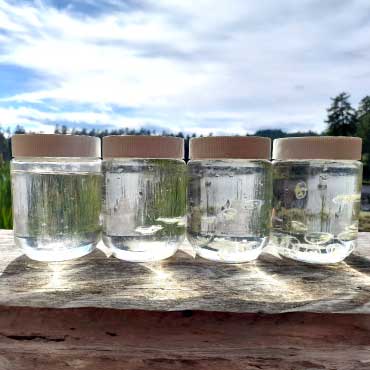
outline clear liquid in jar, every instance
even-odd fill
[[[101,185],[101,173],[81,173],[58,171],[47,173],[37,171],[37,167],[33,166],[32,171],[18,170],[12,170],[12,185],[15,241],[25,252],[30,258],[41,261],[61,261],[80,257],[89,253],[94,249],[100,237]]]
[[[172,256],[184,240],[185,236],[186,190],[186,166],[183,161],[167,159],[116,159],[105,161],[103,165],[105,176],[103,241],[111,250],[116,257],[127,261],[138,262],[147,262],[161,260]]]
[[[193,161],[189,163],[189,177],[188,200],[189,204],[188,227],[188,236],[189,240],[195,248],[198,255],[209,260],[231,263],[240,263],[256,259],[268,242],[270,229],[271,205],[271,164],[267,161],[225,160],[210,160],[208,161]]]
[[[355,249],[358,232],[358,223],[360,210],[362,169],[361,163],[354,161],[336,162],[332,161],[286,161],[274,163],[274,192],[273,235],[272,240],[281,256],[308,263],[320,264],[335,263],[341,261]]]

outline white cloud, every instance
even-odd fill
[[[238,133],[253,132],[259,128],[283,128],[290,131],[314,129],[319,131],[324,128],[325,109],[329,103],[329,97],[346,90],[352,93],[355,102],[369,93],[370,75],[367,68],[370,57],[370,21],[363,17],[370,12],[370,3],[363,0],[346,3],[334,0],[323,3],[319,1],[265,0],[259,2],[241,0],[219,1],[202,0],[195,2],[165,0],[141,2],[144,6],[130,11],[122,10],[82,16],[73,12],[71,8],[58,9],[39,1],[37,5],[0,1],[0,28],[7,32],[0,35],[0,62],[30,68],[43,76],[43,87],[5,97],[1,102],[7,112],[7,122],[30,124],[26,119],[43,122],[58,121],[105,124],[121,127],[132,125],[153,124],[164,128],[205,134],[209,132]],[[55,105],[82,105],[79,112],[43,112],[43,107],[51,102]],[[26,106],[30,103],[39,103],[38,108],[23,112],[13,109],[14,104]],[[114,112],[115,106],[135,108],[135,116]]]

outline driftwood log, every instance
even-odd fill
[[[99,307],[121,309],[134,309],[162,311],[195,310],[257,313],[279,313],[295,311],[330,313],[370,313],[370,233],[361,233],[358,250],[343,263],[329,266],[310,266],[280,258],[270,253],[264,253],[257,261],[239,265],[217,264],[192,256],[181,250],[174,257],[158,263],[138,264],[125,262],[112,257],[108,259],[100,248],[88,256],[72,261],[53,263],[41,263],[30,260],[14,245],[11,232],[0,230],[0,305],[55,308]]]
[[[214,264],[192,256],[186,246],[172,258],[161,263],[145,264],[133,264],[106,257],[103,246],[90,255],[75,261],[59,263],[39,263],[29,260],[14,246],[11,232],[0,230],[0,370],[36,370],[83,369],[93,370],[140,369],[239,369],[370,369],[370,234],[362,233],[357,251],[344,262],[334,266],[316,267],[292,262],[278,257],[269,248],[256,262],[240,265]]]

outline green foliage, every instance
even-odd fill
[[[368,114],[369,116],[370,112],[370,96],[367,96],[363,98],[360,103],[359,106],[358,111],[357,109],[358,117],[360,118],[364,115]]]
[[[10,169],[9,162],[0,162],[0,229],[12,229],[12,214],[11,193],[11,188]]]
[[[312,131],[302,132],[300,131],[288,133],[283,131],[280,129],[265,129],[263,130],[259,130],[255,132],[254,136],[268,137],[272,139],[272,140],[280,138],[291,137],[298,137],[313,136],[317,136],[318,134]]]
[[[10,144],[9,140],[5,137],[2,131],[0,129],[0,161],[5,160],[10,160]]]
[[[357,116],[356,112],[352,107],[349,101],[350,95],[344,92],[335,97],[331,99],[332,103],[330,107],[327,111],[328,113],[328,117],[326,121],[328,125],[327,132],[325,132],[329,135],[338,136],[352,136],[356,133],[357,127]]]
[[[56,238],[66,233],[79,235],[83,233],[90,234],[100,231],[99,221],[99,217],[101,209],[101,186],[102,176],[97,174],[75,175],[49,174],[18,174],[13,173],[15,184],[20,180],[20,176],[24,177],[31,192],[35,196],[28,197],[28,221],[27,226],[28,230],[24,232],[31,236],[38,236],[43,235],[52,236]],[[16,212],[17,206],[15,205],[14,211]],[[21,213],[21,216],[26,216]]]
[[[370,212],[366,212],[362,211],[361,213],[360,211],[359,224],[359,231],[362,232],[369,232],[370,230]]]
[[[364,172],[363,172],[365,180],[370,178],[370,97],[367,97],[369,101],[364,103],[369,105],[366,109],[366,105],[360,105],[359,111],[363,112],[359,117],[359,123],[357,129],[356,135],[362,138],[363,142],[363,155],[362,159]]]
[[[186,213],[187,179],[187,168],[185,163],[176,160],[162,159],[151,159],[149,162],[153,169],[156,173],[159,181],[153,184],[148,201],[146,213],[146,224],[151,225],[156,224],[159,217],[170,218],[185,217]],[[163,224],[164,228],[162,231],[165,235],[182,235],[185,231],[185,227],[174,224]],[[160,230],[157,235],[161,234]]]
[[[272,139],[272,140],[274,139],[286,137],[287,134],[283,131],[279,129],[263,129],[265,130],[260,130],[256,131],[255,136],[267,137]]]
[[[25,134],[26,132],[24,128],[22,126],[18,125],[17,125],[15,129],[14,134]]]
[[[366,153],[370,153],[370,111],[369,113],[362,115],[359,119],[359,123],[357,129],[356,135],[362,138],[363,140],[363,151]]]

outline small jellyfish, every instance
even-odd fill
[[[243,254],[249,251],[249,249],[248,244],[241,243],[239,242],[235,242],[223,239],[222,240],[222,241],[216,243],[218,250],[218,254],[221,260],[223,260],[227,261],[234,258],[238,258],[238,255]]]
[[[320,253],[323,254],[330,254],[337,253],[344,247],[341,244],[337,243],[333,243],[326,246],[325,247],[325,248],[320,249]]]
[[[305,241],[310,244],[319,245],[325,244],[327,243],[333,239],[333,235],[329,233],[321,232],[309,232],[311,233],[307,233],[304,237]]]
[[[342,242],[347,242],[353,240],[354,240],[357,238],[358,234],[357,230],[347,230],[339,234],[338,235],[338,239]]]
[[[150,226],[141,226],[136,228],[135,231],[135,232],[139,233],[143,235],[152,235],[156,233],[160,230],[163,229],[163,226],[159,225],[152,225]]]
[[[361,198],[361,194],[357,193],[358,194],[344,194],[338,195],[334,198],[332,199],[333,203],[341,205],[342,204],[348,204],[353,203],[360,202]]]
[[[271,235],[270,240],[273,245],[278,245],[281,243],[282,237],[283,239],[285,235],[281,233],[276,233],[276,232]]]
[[[247,210],[256,210],[260,208],[262,206],[263,202],[262,200],[248,200],[244,202],[246,203],[245,204],[244,208]]]
[[[220,251],[227,247],[230,242],[226,239],[221,237],[213,237],[211,245],[213,250]]]
[[[290,236],[286,236],[281,239],[280,246],[283,248],[290,249],[294,249],[300,245],[300,243],[298,239],[294,237]]]
[[[302,199],[306,197],[308,189],[306,183],[302,181],[301,181],[296,184],[294,192],[295,192],[296,199]]]
[[[184,222],[183,217],[174,217],[170,218],[160,217],[155,220],[158,222],[160,222],[166,224],[178,224],[180,222]]]
[[[228,209],[224,209],[221,213],[221,215],[225,220],[229,221],[232,220],[236,217],[237,213],[237,210],[233,208],[226,208]]]
[[[186,226],[186,218],[182,217],[179,217],[179,219],[177,223],[177,227],[181,227]]]
[[[359,223],[360,222],[356,221],[354,223],[350,225],[345,227],[346,230],[351,231],[358,232]]]
[[[307,226],[303,223],[299,221],[294,221],[294,220],[290,222],[291,229],[295,232],[306,232],[307,230]]]

